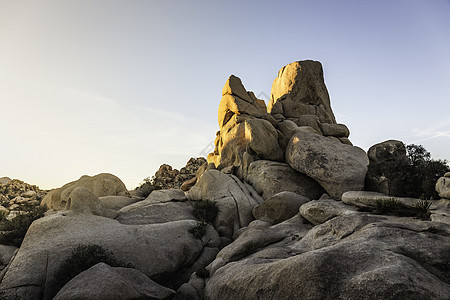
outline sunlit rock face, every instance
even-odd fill
[[[233,75],[229,77],[222,91],[222,97],[218,111],[218,121],[220,129],[217,133],[214,152],[209,154],[208,162],[213,163],[220,169],[226,167],[235,167],[238,177],[244,177],[251,162],[262,159],[283,162],[287,145],[292,135],[298,131],[310,131],[325,136],[334,141],[351,145],[349,138],[350,131],[344,124],[337,124],[334,114],[331,107],[329,95],[324,82],[322,66],[319,62],[307,60],[294,62],[282,68],[273,82],[270,101],[267,108],[263,100],[257,99],[253,92],[247,91],[239,78]]]
[[[335,116],[332,111],[328,92],[324,82],[322,66],[319,62],[309,60],[294,62],[282,68],[273,82],[270,101],[268,107],[268,111],[273,114],[280,113],[289,118],[300,118],[305,115],[317,116],[320,123],[325,123],[336,124]]]
[[[283,161],[284,154],[278,142],[279,138],[279,132],[275,127],[276,121],[271,115],[267,113],[266,106],[263,100],[257,99],[253,93],[247,91],[238,77],[231,75],[228,79],[222,91],[222,97],[218,111],[218,120],[220,128],[215,141],[215,148],[214,152],[208,155],[208,162],[213,163],[220,168],[233,166],[237,168],[242,172],[246,157],[252,160],[265,159],[276,161]]]

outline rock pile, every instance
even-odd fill
[[[301,61],[292,63],[282,68],[273,82],[269,106],[266,108],[264,101],[257,99],[252,92],[247,92],[240,79],[233,75],[229,77],[222,91],[222,97],[218,112],[218,120],[220,129],[217,133],[214,152],[208,155],[208,162],[215,164],[218,169],[233,167],[236,177],[252,182],[252,175],[248,176],[251,164],[256,161],[265,160],[276,162],[284,162],[304,176],[304,182],[315,181],[328,193],[333,197],[339,198],[346,190],[362,190],[369,161],[366,154],[362,149],[353,146],[348,139],[349,131],[345,125],[336,123],[335,117],[331,108],[329,96],[324,81],[321,63],[314,61]],[[318,193],[320,189],[316,188],[312,194]],[[326,172],[322,166],[327,166]]]
[[[19,214],[21,214],[24,206],[36,206],[40,205],[42,198],[44,198],[48,191],[41,190],[38,186],[29,184],[17,179],[12,180],[7,177],[2,177],[0,180],[0,211],[3,215],[9,219],[13,218]]]
[[[231,75],[223,89],[219,112],[219,130],[216,140],[216,149],[208,157],[208,165],[201,159],[191,159],[183,170],[178,171],[164,164],[154,176],[164,189],[152,191],[146,199],[130,197],[120,179],[110,174],[83,177],[49,193],[42,202],[54,210],[32,224],[19,250],[0,245],[0,255],[6,267],[0,276],[2,296],[29,299],[134,299],[138,298],[183,300],[188,299],[435,299],[448,300],[450,292],[450,173],[445,174],[436,184],[436,190],[443,199],[430,203],[411,198],[392,197],[379,191],[392,192],[392,187],[381,171],[385,165],[404,160],[404,148],[396,140],[374,145],[368,154],[348,141],[348,128],[336,123],[323,78],[322,68],[319,62],[305,61],[291,64],[281,69],[273,84],[269,108],[244,88],[239,78]],[[60,288],[54,283],[63,263],[80,244],[105,248],[128,267],[117,267],[102,262],[93,264]],[[397,208],[408,211],[406,216],[393,214]],[[378,192],[363,190],[365,178],[367,185]],[[418,211],[423,213],[419,216],[410,214]]]
[[[178,189],[183,187],[184,190],[188,190],[196,181],[196,175],[198,170],[206,163],[206,159],[202,157],[196,158],[190,158],[185,167],[182,168],[178,171],[177,169],[173,169],[170,165],[166,164],[161,165],[159,169],[152,178],[152,183],[156,188],[163,189]]]

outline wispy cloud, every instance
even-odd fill
[[[0,133],[3,145],[0,150],[0,164],[4,173],[0,176],[11,176],[25,179],[29,178],[30,182],[48,187],[57,186],[90,172],[114,172],[128,185],[132,187],[136,185],[138,180],[150,175],[163,163],[180,165],[186,162],[189,157],[198,155],[214,136],[215,126],[179,113],[163,110],[154,107],[123,105],[124,101],[120,102],[92,92],[59,87],[20,79],[13,79],[0,76],[0,93],[3,115],[0,119]],[[44,183],[41,178],[48,178]]]
[[[438,138],[450,138],[450,121],[445,120],[434,124],[428,127],[419,129],[414,129],[413,132],[415,139],[412,143],[418,143],[431,140]]]

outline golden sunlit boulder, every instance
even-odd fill
[[[281,113],[286,117],[295,118],[299,118],[304,115],[316,115],[319,119],[321,123],[325,123],[336,124],[335,116],[332,111],[328,92],[324,82],[322,65],[316,61],[307,60],[294,62],[282,68],[273,82],[270,101],[268,107],[268,112]]]
[[[129,194],[124,183],[117,177],[111,174],[106,173],[102,173],[94,176],[83,175],[79,180],[66,184],[60,188],[53,190],[46,195],[40,205],[46,205],[49,209],[58,210],[64,210],[68,201],[71,192],[78,187],[85,187],[98,197],[109,196],[129,196]]]

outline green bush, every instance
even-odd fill
[[[136,189],[138,192],[139,196],[144,197],[148,197],[152,191],[157,190],[162,188],[156,185],[155,184],[155,178],[154,175],[152,179],[149,178],[151,177],[144,178],[143,182]]]
[[[193,213],[196,218],[201,221],[203,221],[210,224],[213,224],[219,212],[219,209],[215,201],[207,200],[200,200],[202,201],[197,201],[193,202]]]
[[[431,199],[439,199],[439,196],[435,190],[435,185],[438,179],[450,170],[446,160],[436,160],[432,159],[430,154],[423,146],[411,144],[406,146],[407,156],[407,160],[402,160],[383,165],[378,172],[388,178],[391,195],[395,196],[417,198],[430,200]]]
[[[11,245],[18,247],[20,246],[31,224],[36,220],[44,216],[45,211],[47,210],[47,206],[35,206],[23,205],[18,209],[23,211],[23,214],[18,215],[11,220],[9,220],[3,215],[0,221],[0,244]]]
[[[219,212],[219,209],[215,201],[207,200],[202,200],[200,201],[195,201],[192,203],[193,209],[193,214],[195,217],[199,221],[195,227],[189,229],[189,232],[193,234],[195,238],[200,239],[205,235],[207,226],[209,224],[213,224]]]
[[[92,244],[83,245],[78,246],[72,251],[70,256],[61,264],[55,275],[55,281],[52,283],[55,288],[55,293],[57,292],[67,283],[73,278],[82,272],[101,262],[105,263],[112,267],[124,267],[133,268],[133,266],[129,264],[125,264],[117,260],[111,252],[98,245]]]

